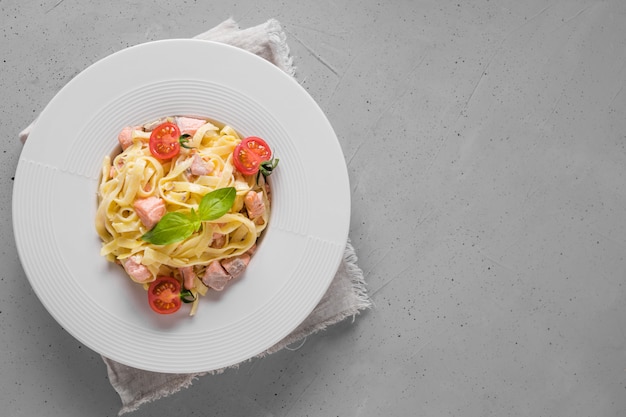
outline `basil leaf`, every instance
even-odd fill
[[[199,220],[193,219],[182,213],[176,212],[172,212],[164,215],[155,227],[141,237],[143,240],[156,245],[166,245],[184,240],[199,228],[200,224]]]
[[[202,221],[207,221],[216,219],[222,216],[232,208],[236,197],[236,191],[234,187],[229,187],[216,190],[206,194],[202,199],[196,212],[192,207],[190,214],[186,214],[178,212],[171,212],[164,215],[153,229],[143,235],[141,239],[147,242],[158,245],[166,245],[184,240],[200,228]]]
[[[234,187],[223,188],[218,189],[206,194],[201,201],[198,208],[198,214],[201,221],[208,221],[218,219],[229,211],[233,206],[236,196],[236,191]]]
[[[201,221],[198,214],[194,209],[192,207],[188,218],[195,224],[196,224],[196,230],[200,227]]]

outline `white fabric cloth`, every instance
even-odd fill
[[[367,294],[362,272],[356,263],[357,258],[349,241],[342,262],[330,286],[320,302],[312,312],[291,334],[268,350],[257,356],[262,357],[280,350],[288,346],[304,341],[306,337],[322,330],[348,317],[355,317],[360,311],[370,308],[371,302]],[[136,410],[143,404],[171,395],[185,388],[189,387],[196,378],[209,374],[221,374],[226,369],[221,369],[207,373],[177,374],[157,373],[135,369],[103,357],[107,367],[110,382],[121,398],[122,406],[119,415]]]
[[[292,344],[303,341],[308,336],[324,329],[348,317],[354,317],[363,310],[370,308],[372,304],[367,292],[362,271],[357,265],[357,258],[351,243],[348,241],[342,262],[328,290],[320,302],[303,323],[284,339],[268,350],[258,356],[261,357],[278,351]],[[121,398],[122,406],[119,415],[136,410],[143,404],[175,393],[190,386],[193,380],[207,373],[187,374],[173,374],[149,372],[133,368],[103,357],[107,369],[110,382]],[[263,24],[242,30],[234,20],[229,19],[194,38],[226,43],[247,50],[260,56],[273,63],[290,75],[296,75],[283,29],[277,20],[271,19]],[[25,129],[19,135],[22,142],[26,141],[32,127],[36,121]],[[225,370],[221,369],[209,373],[218,374]]]

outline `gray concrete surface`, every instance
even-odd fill
[[[98,59],[128,46],[156,39],[193,36],[232,16],[245,28],[276,17],[285,28],[297,69],[297,78],[327,114],[338,135],[350,173],[353,206],[350,234],[376,308],[309,339],[298,349],[284,351],[217,376],[200,378],[187,390],[141,408],[134,416],[595,416],[626,415],[626,256],[626,3],[620,0],[334,1],[201,1],[105,2],[0,0],[0,118],[4,137],[0,144],[0,232],[2,236],[0,291],[0,412],[4,416],[115,416],[121,403],[109,383],[102,359],[67,334],[42,307],[29,286],[16,253],[11,222],[12,181],[21,148],[17,135],[67,81]]]

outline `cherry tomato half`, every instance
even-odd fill
[[[156,158],[164,160],[169,159],[177,155],[180,150],[180,146],[179,139],[181,135],[180,130],[176,124],[169,122],[165,122],[155,128],[150,135],[149,146],[150,151]]]
[[[148,291],[148,299],[150,307],[156,312],[160,314],[170,314],[179,310],[182,304],[181,297],[181,286],[178,280],[172,277],[166,276],[160,276],[150,284]]]
[[[246,175],[251,175],[257,173],[262,162],[269,161],[272,156],[272,151],[266,142],[262,138],[252,136],[244,139],[236,147],[233,154],[233,162],[237,170]]]

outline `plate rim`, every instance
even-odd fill
[[[53,109],[56,104],[56,100],[62,100],[57,98],[73,85],[74,80],[81,80],[85,77],[86,71],[94,71],[93,68],[108,60],[113,56],[119,56],[120,53],[128,53],[132,50],[138,50],[144,47],[149,47],[161,45],[188,44],[210,44],[215,47],[233,51],[237,54],[242,52],[253,59],[268,63],[263,65],[270,65],[274,70],[283,75],[285,80],[289,80],[295,86],[304,94],[306,99],[316,107],[320,114],[326,121],[332,132],[336,148],[340,151],[344,169],[345,183],[349,184],[347,169],[339,143],[335,133],[326,116],[308,93],[296,80],[272,64],[249,52],[233,46],[210,41],[191,39],[170,39],[166,40],[153,41],[140,44],[129,47],[114,53],[97,61],[88,67],[71,80],[53,98],[44,109],[41,114],[45,114]],[[36,293],[36,284],[32,282],[34,278],[28,273],[28,269],[24,262],[25,255],[24,254],[25,249],[20,241],[22,238],[20,230],[20,224],[15,222],[19,219],[20,207],[17,206],[21,200],[13,198],[13,212],[14,210],[13,222],[16,244],[20,261],[29,280]],[[13,192],[14,197],[24,190],[20,188],[21,181],[17,173],[23,170],[28,160],[28,146],[35,141],[27,141],[24,148],[21,153],[16,171],[16,181]],[[124,358],[116,357],[114,360],[128,365],[159,372],[201,372],[214,370],[219,368],[203,369],[171,369],[151,368],[135,363],[125,363]],[[347,242],[350,218],[350,206],[349,185],[347,190],[348,194],[347,198],[348,206],[343,208],[347,213],[347,217],[343,226],[342,241],[343,248]],[[37,292],[38,299],[43,303],[45,308],[54,318],[57,322],[63,326],[63,319],[58,317],[51,309],[49,305],[42,299],[42,295]],[[80,335],[75,334],[68,330],[72,336],[81,341],[96,352],[101,353],[100,349],[91,345],[83,340]],[[316,302],[306,314],[303,319],[312,311],[323,296],[326,291],[321,291],[318,295]],[[36,122],[31,132],[32,137],[37,138],[39,134]],[[337,257],[335,268],[338,267],[343,257],[343,249]],[[331,283],[333,276],[331,276],[327,279],[326,290]],[[294,325],[291,331],[297,327],[298,324]]]

